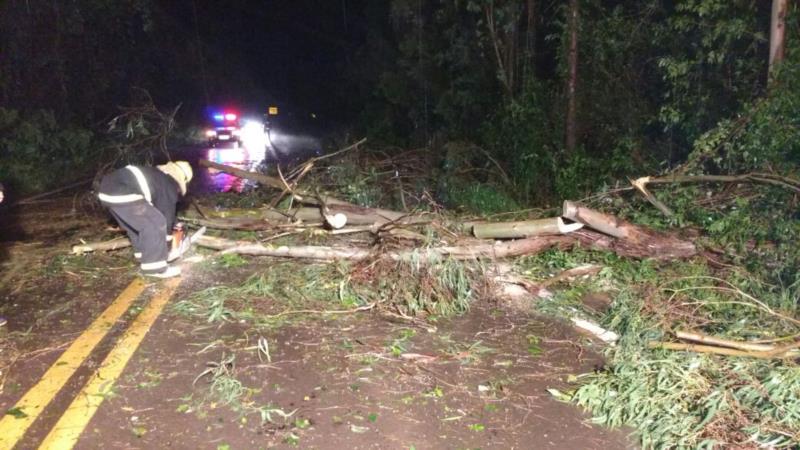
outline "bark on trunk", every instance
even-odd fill
[[[217,229],[237,229],[237,223],[246,226],[250,224],[264,223],[263,228],[300,221],[307,223],[324,223],[325,219],[320,209],[312,207],[302,207],[283,211],[271,209],[239,210],[232,214],[219,215],[209,212],[205,220],[189,214],[181,218]],[[365,208],[341,205],[329,207],[330,214],[345,214],[348,225],[370,225],[379,226],[391,223],[406,225],[428,223],[431,219],[421,216],[401,216],[394,220],[389,220],[384,211]],[[252,225],[258,227],[262,225]],[[221,226],[211,224],[215,223]]]
[[[535,0],[527,0],[527,14],[525,40],[526,49],[525,74],[525,79],[523,80],[523,84],[528,80],[533,79],[535,66],[536,48],[536,4]]]
[[[785,50],[785,19],[788,9],[788,0],[773,0],[772,7],[770,34],[769,72],[771,76],[776,65],[783,61]]]
[[[565,200],[563,210],[564,217],[584,224],[588,227],[601,232],[605,235],[585,229],[574,232],[569,235],[590,248],[612,251],[622,256],[663,260],[687,258],[697,255],[698,251],[694,243],[680,239],[675,236],[640,227],[613,216],[590,209]]]
[[[567,107],[565,123],[565,149],[568,154],[573,153],[577,143],[577,104],[576,95],[578,79],[578,0],[570,0],[568,12],[569,41],[568,58],[568,68],[569,72],[567,80]]]
[[[492,41],[501,81],[509,97],[513,97],[513,88],[510,83],[509,74],[509,70],[505,63],[506,59],[501,51],[500,45],[501,39],[494,18],[494,5],[491,3],[484,8],[487,27]]]
[[[492,259],[534,254],[555,246],[566,248],[570,246],[571,239],[561,236],[540,237],[506,242],[487,243],[483,241],[473,241],[462,245],[412,249],[377,253],[371,249],[322,246],[269,246],[246,241],[237,241],[203,236],[198,240],[197,245],[225,252],[261,256],[302,258],[322,260],[334,260],[338,259],[361,260],[380,255],[391,259],[404,261],[438,259],[448,257],[453,259],[464,260],[487,258]]]
[[[574,224],[566,225],[560,217],[526,221],[512,222],[486,223],[478,223],[473,225],[472,230],[475,237],[483,239],[490,238],[498,239],[521,238],[535,236],[555,235],[566,234],[579,229],[583,227],[583,224]]]

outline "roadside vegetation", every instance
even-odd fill
[[[388,254],[410,241],[419,249],[431,249],[471,219],[522,220],[553,216],[562,200],[572,200],[643,226],[679,234],[700,249],[690,260],[659,261],[585,249],[553,249],[509,262],[530,283],[544,283],[563,271],[590,264],[601,267],[594,275],[549,285],[550,294],[526,304],[525,311],[562,319],[585,318],[620,336],[613,347],[579,342],[605,352],[606,364],[589,373],[566,375],[548,391],[558,399],[585,408],[599,425],[631,428],[643,448],[795,448],[800,440],[800,318],[800,214],[800,9],[793,3],[786,17],[787,41],[784,60],[768,68],[770,2],[705,0],[526,2],[478,0],[428,3],[396,0],[365,5],[362,18],[368,39],[346,70],[351,81],[341,89],[359,110],[350,131],[369,136],[368,145],[301,167],[264,170],[282,179],[288,193],[302,180],[325,211],[322,192],[361,206],[430,213],[446,225],[380,239],[370,231],[345,237],[302,226],[291,215],[291,229],[216,231],[211,236],[275,246],[351,242]],[[207,287],[180,300],[172,311],[204,327],[224,327],[236,339],[375,310],[403,325],[358,356],[366,368],[386,358],[453,358],[468,365],[488,358],[494,350],[481,340],[457,342],[442,338],[441,354],[423,356],[410,350],[421,332],[444,320],[457,320],[481,302],[495,301],[490,268],[484,262],[414,256],[395,260],[366,259],[328,264],[281,261],[256,269],[250,258],[228,253],[212,259],[201,270],[250,270],[240,283]],[[123,161],[146,161],[168,150],[176,109],[163,114],[152,104],[126,109],[111,123],[111,136],[100,138],[95,128],[58,109],[63,102],[24,111],[19,102],[0,109],[0,180],[29,193],[58,186],[59,180],[43,175],[52,171],[75,174]],[[237,378],[236,353],[228,352],[208,364],[195,380],[206,384],[208,393],[191,408],[217,403],[242,414],[288,423],[287,443],[296,445],[307,425],[288,408],[253,402],[255,391]],[[222,194],[200,199],[196,209],[233,214],[238,208],[292,207],[292,196],[259,189],[243,194]],[[543,337],[527,331],[514,343],[531,358],[542,354]],[[513,380],[498,375],[482,385],[481,394],[502,396]],[[436,401],[447,395],[438,379],[409,401]],[[665,177],[648,198],[629,181],[642,176]],[[693,333],[728,343],[710,348],[683,342],[679,333]],[[682,183],[668,177],[745,176],[737,181]],[[270,360],[269,340],[258,340],[251,353]],[[373,420],[366,414],[350,429],[360,433]],[[571,60],[571,36],[577,35],[578,63]],[[499,359],[485,370],[503,371],[511,364]],[[585,298],[600,293],[602,305],[588,305]],[[465,429],[481,433],[485,424],[472,421]],[[186,213],[187,220],[207,219],[201,213]]]
[[[557,398],[587,408],[596,423],[612,427],[631,426],[644,448],[718,448],[730,446],[792,448],[800,438],[797,365],[798,334],[797,300],[800,295],[800,254],[795,244],[800,237],[796,208],[800,131],[796,65],[786,63],[768,94],[743,106],[735,120],[725,120],[697,138],[692,150],[675,170],[678,174],[779,173],[784,182],[765,184],[756,182],[668,184],[653,188],[656,198],[673,212],[667,216],[633,189],[621,184],[585,194],[584,204],[657,229],[679,231],[702,247],[701,256],[685,261],[657,262],[649,259],[637,260],[589,250],[555,250],[514,260],[513,265],[532,282],[545,282],[556,273],[588,264],[603,267],[596,276],[554,284],[552,297],[530,304],[530,310],[560,318],[583,317],[619,334],[616,345],[605,348],[606,365],[596,371],[569,377],[570,386],[550,390]],[[244,321],[255,327],[274,326],[332,314],[353,314],[374,306],[412,323],[434,325],[439,319],[461,315],[474,302],[492,298],[486,271],[480,264],[446,261],[399,263],[373,262],[329,265],[282,263],[238,286],[209,289],[179,303],[178,309],[207,321]],[[479,216],[502,220],[548,216],[550,208],[526,210],[508,207],[519,202],[504,185],[510,176],[499,162],[488,160],[483,170],[460,171],[458,162],[484,154],[485,150],[462,143],[446,145],[447,153],[408,151],[392,155],[368,149],[346,152],[308,170],[304,185],[324,186],[327,192],[360,205],[435,212],[453,224]],[[734,343],[780,349],[731,356],[680,342],[679,332],[697,333]],[[272,306],[282,298],[315,299],[316,307],[282,302],[284,311],[254,314],[253,306],[268,298]],[[448,209],[436,201],[441,179],[462,184],[450,194],[463,200]],[[321,243],[331,238],[309,232],[278,238],[274,244]],[[387,341],[386,357],[407,354],[408,334]],[[452,345],[451,353],[480,357],[480,343]],[[588,306],[586,296],[603,292],[606,304]],[[537,353],[539,338],[532,334],[526,343],[532,355]],[[225,255],[217,264],[239,264],[232,255]],[[438,236],[421,236],[423,247],[437,241]],[[490,191],[471,190],[462,187],[476,185]],[[286,291],[302,287],[310,291]]]

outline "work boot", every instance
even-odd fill
[[[145,273],[144,275],[151,277],[160,278],[164,279],[169,278],[176,277],[181,275],[181,268],[174,266],[168,266],[165,270],[161,272],[151,273]]]

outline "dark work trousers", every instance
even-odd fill
[[[143,273],[156,273],[163,272],[167,267],[168,248],[167,235],[167,226],[165,217],[159,210],[144,200],[131,203],[121,204],[102,203],[111,213],[118,223],[127,233],[137,257],[141,253],[141,269]]]

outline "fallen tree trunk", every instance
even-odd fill
[[[457,246],[447,246],[384,252],[379,254],[391,259],[406,261],[417,259],[423,260],[430,259],[450,258],[464,260],[486,258],[504,258],[538,253],[554,246],[569,248],[569,239],[562,236],[551,236],[503,242],[488,243],[479,241]],[[247,241],[239,241],[203,236],[198,240],[197,245],[229,253],[264,256],[302,258],[324,260],[346,259],[351,260],[363,260],[377,255],[373,249],[321,246],[274,246],[259,244]]]
[[[472,259],[496,259],[536,254],[553,247],[568,249],[576,245],[584,246],[591,249],[612,251],[623,257],[666,259],[676,259],[694,256],[696,252],[693,244],[683,241],[677,241],[683,244],[673,248],[668,247],[665,242],[650,242],[643,244],[634,244],[587,230],[582,230],[565,236],[541,236],[523,239],[490,243],[483,241],[472,241],[456,246],[447,246],[386,252],[381,254],[394,260],[402,260],[446,257],[463,260]],[[350,248],[319,246],[274,247],[257,244],[247,241],[235,241],[218,238],[211,239],[205,236],[198,243],[198,245],[226,252],[260,256],[293,257],[316,259],[363,259],[376,255],[373,251],[365,249],[359,250]],[[655,247],[659,252],[650,252]]]
[[[476,240],[468,241],[461,245],[426,248],[416,248],[381,253],[386,257],[396,260],[403,260],[447,257],[464,260],[469,259],[495,259],[536,254],[553,247],[566,250],[577,245],[596,250],[612,251],[623,257],[663,259],[674,259],[694,256],[696,252],[693,243],[676,240],[677,244],[672,247],[667,246],[673,241],[649,241],[645,243],[633,243],[588,230],[580,230],[569,235],[543,236],[507,241],[488,242],[484,240]],[[196,244],[200,246],[229,253],[235,253],[258,256],[304,258],[324,260],[344,259],[359,260],[377,256],[373,249],[349,247],[307,246],[272,246],[246,241],[238,241],[215,237],[203,236]],[[110,250],[122,248],[131,245],[125,237],[104,243],[86,244],[74,247],[73,252],[81,253],[96,250]]]
[[[585,224],[589,228],[600,231],[603,235],[598,236],[598,233],[585,229],[569,234],[584,244],[595,249],[610,250],[622,256],[659,259],[661,260],[686,258],[694,256],[699,252],[694,243],[671,235],[640,227],[616,217],[584,207],[570,201],[564,201],[563,216],[571,220]]]
[[[696,246],[691,242],[668,236],[655,236],[645,239],[630,240],[626,239],[617,239],[594,231],[583,229],[567,235],[574,239],[583,246],[595,250],[602,250],[614,252],[620,256],[642,259],[666,260],[690,258],[698,254]]]
[[[272,209],[260,209],[242,213],[234,217],[225,217],[220,214],[207,213],[207,218],[203,219],[190,216],[182,216],[180,219],[217,229],[261,230],[283,224],[297,222],[321,224],[326,222],[320,208],[310,207],[302,207],[283,211]],[[385,217],[367,208],[339,205],[328,208],[330,214],[344,214],[347,225],[368,225],[378,227],[391,223],[405,225],[427,223],[430,219],[417,215],[401,217],[396,220],[389,220]]]
[[[476,223],[472,227],[472,232],[475,237],[483,239],[488,238],[502,239],[515,238],[522,238],[534,236],[557,235],[566,234],[577,230],[584,227],[583,223],[564,224],[563,219],[557,217],[525,221],[511,222]]]
[[[623,257],[649,258],[661,260],[687,258],[697,254],[697,248],[692,242],[634,225],[615,217],[567,201],[564,205],[564,216],[579,223],[604,232],[583,229],[562,235],[545,235],[507,241],[488,242],[484,240],[465,241],[462,245],[390,251],[384,254],[391,259],[400,260],[419,258],[494,259],[534,254],[553,247],[565,249],[578,245],[597,250],[611,251]],[[268,256],[319,259],[364,259],[374,255],[374,250],[361,248],[310,246],[276,247],[250,242],[243,242],[205,236],[197,244],[202,246],[231,253]],[[292,216],[273,210],[267,210],[263,214],[279,218],[280,222],[273,224],[264,218],[252,217],[191,219],[200,224],[219,229],[238,229],[257,230],[294,224],[292,219],[305,216],[320,224],[324,223],[322,212],[316,208],[297,208]],[[395,227],[384,227],[395,222],[379,222],[381,217],[373,214],[361,214],[366,210],[358,207],[340,205],[341,211],[349,211],[348,224],[368,226],[370,232],[391,231]],[[72,251],[78,253],[89,251],[122,248],[123,239],[110,242],[77,246]],[[546,222],[534,222],[533,229],[550,231],[559,229],[558,219],[547,219]],[[517,231],[519,227],[513,223],[506,228],[500,227],[500,234]],[[419,217],[409,216],[399,222],[423,220]],[[420,235],[412,233],[402,237],[418,240]]]

